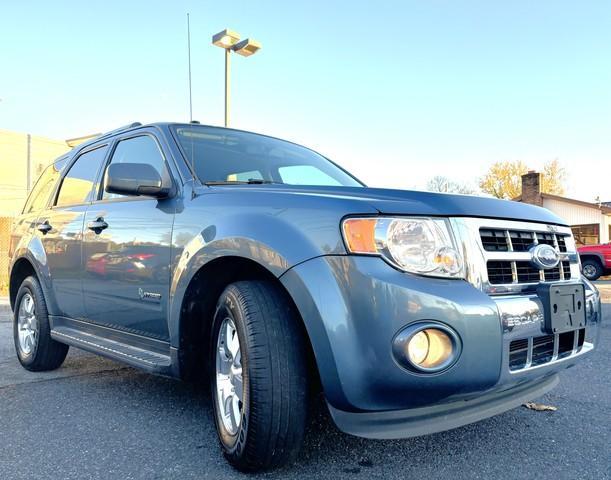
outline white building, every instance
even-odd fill
[[[541,192],[541,173],[531,171],[522,176],[522,195],[514,200],[541,206],[548,209],[566,221],[572,228],[577,245],[605,243],[611,242],[611,207],[608,202],[600,204],[586,202]]]

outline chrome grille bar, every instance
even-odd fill
[[[569,358],[579,353],[584,345],[584,340],[583,329],[558,334],[537,336],[514,340],[510,343],[509,364],[511,373],[519,372],[553,363],[560,359]],[[524,356],[524,349],[523,344],[525,340],[527,341],[526,356]],[[550,342],[553,342],[551,353],[549,349]]]
[[[579,261],[572,233],[569,227],[530,222],[480,218],[455,218],[451,220],[457,241],[462,247],[466,261],[467,279],[482,290],[492,295],[498,294],[521,293],[532,290],[540,282],[553,282],[574,281],[579,279]],[[556,268],[547,270],[539,269],[532,264],[532,256],[528,246],[544,243],[551,245],[559,253],[560,263]],[[491,260],[494,264],[488,265]],[[489,267],[495,270],[490,272]]]

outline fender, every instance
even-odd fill
[[[170,300],[168,324],[170,337],[170,344],[178,348],[180,317],[183,300],[190,282],[199,270],[211,261],[223,257],[239,257],[254,261],[278,277],[295,265],[325,253],[314,241],[294,224],[278,216],[261,214],[257,215],[236,212],[232,214],[219,216],[203,230],[196,232],[182,223],[182,219],[176,219],[172,240],[177,249],[173,254],[172,276],[169,296]],[[183,245],[177,245],[182,237],[191,239]],[[339,243],[332,248],[344,248]],[[338,242],[341,242],[338,231]]]
[[[605,261],[603,254],[597,252],[593,252],[587,251],[589,252],[578,252],[580,259],[583,257],[591,256],[595,257],[599,259],[603,268],[608,268]]]
[[[42,242],[38,236],[29,234],[22,236],[13,253],[9,271],[12,273],[15,264],[22,259],[28,260],[33,267],[44,293],[48,311],[50,315],[54,315],[58,314],[58,310],[54,295],[51,294],[51,277],[46,255]]]

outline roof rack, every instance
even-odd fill
[[[110,131],[102,134],[98,137],[97,136],[96,140],[122,132],[129,129],[137,127],[142,126],[142,123],[138,122],[133,122],[133,123],[126,125]]]

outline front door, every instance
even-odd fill
[[[84,313],[81,278],[82,269],[81,242],[84,217],[88,204],[91,200],[94,185],[108,149],[105,144],[80,154],[64,176],[50,208],[41,212],[36,223],[36,228],[45,252],[50,282],[60,315],[80,319]]]
[[[171,238],[175,207],[175,199],[159,199],[143,196],[127,196],[104,192],[104,174],[96,198],[85,214],[83,241],[83,294],[87,320],[96,324],[164,340],[168,340],[167,312],[170,282]],[[170,175],[163,151],[153,134],[141,134],[120,139],[116,144],[106,167],[111,163],[147,163],[153,165],[164,179]]]

